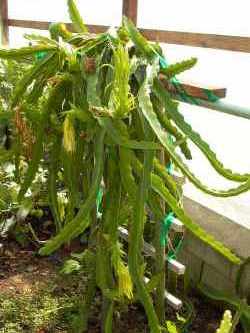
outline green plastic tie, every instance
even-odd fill
[[[199,103],[197,99],[190,95],[186,93],[186,92],[181,86],[180,82],[174,77],[175,78],[171,79],[171,82],[174,86],[178,94],[182,100],[182,101],[186,102],[190,104],[199,105]]]
[[[160,243],[162,247],[165,247],[166,245],[166,239],[168,235],[170,228],[174,220],[174,214],[173,212],[169,212],[165,217],[162,222],[161,227]]]
[[[214,94],[211,90],[207,89],[203,89],[204,92],[208,98],[209,101],[212,102],[217,102],[219,99],[219,97]]]
[[[186,91],[182,88],[180,83],[176,77],[173,77],[170,81],[175,87],[179,96],[180,96],[181,100],[190,104],[199,105],[200,105],[199,101],[198,99],[193,97],[186,93]],[[207,97],[209,101],[214,103],[218,101],[219,99],[219,97],[214,94],[211,90],[207,89],[203,89],[203,91]],[[160,68],[165,69],[168,67],[168,64],[165,58],[160,55],[156,50],[152,48],[152,49],[159,59]]]
[[[47,54],[47,52],[41,51],[42,52],[38,52],[35,54],[35,58],[38,60],[41,60],[45,58]]]
[[[166,167],[166,169],[169,175],[171,175],[173,172],[173,166],[172,162],[169,162]]]
[[[166,59],[165,59],[160,55],[158,53],[160,66],[162,69],[166,69],[168,66]]]
[[[104,189],[100,188],[97,195],[96,202],[96,214],[98,218],[102,213],[102,208],[101,210],[103,195],[103,190]]]

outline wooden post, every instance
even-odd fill
[[[138,4],[138,0],[123,0],[123,16],[125,16],[132,20],[135,25],[137,25],[137,20]]]
[[[8,16],[8,0],[1,0],[0,5],[0,25],[1,31],[0,40],[1,44],[6,45],[8,44],[9,40],[9,35]]]
[[[166,280],[168,277],[166,270],[166,251],[165,247],[161,243],[162,225],[162,221],[157,221],[156,219],[155,224],[155,235],[154,244],[156,252],[155,259],[154,273],[158,275],[159,273],[160,278],[155,290],[155,302],[156,312],[159,319],[161,325],[165,325],[165,314],[166,310],[165,303],[165,296]],[[158,158],[162,165],[166,165],[165,152],[162,150],[158,152]],[[165,203],[161,198],[160,203],[163,212],[165,215],[166,207]],[[162,110],[159,111],[162,112]]]

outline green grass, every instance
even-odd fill
[[[26,332],[33,333],[43,333],[47,332],[51,333],[55,332],[75,332],[74,327],[77,323],[77,319],[78,307],[80,303],[80,297],[75,293],[63,292],[57,293],[53,286],[48,285],[43,288],[43,290],[34,291],[27,293],[14,294],[10,293],[0,293],[0,333],[22,333]]]

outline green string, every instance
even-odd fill
[[[162,221],[161,226],[160,243],[162,247],[166,247],[166,242],[168,235],[170,229],[175,217],[173,212],[169,212]],[[171,82],[175,87],[182,99],[187,102],[194,104],[199,105],[199,104],[198,100],[187,94],[185,90],[182,87],[179,81],[175,77],[171,79]],[[168,252],[167,259],[172,259],[176,258],[176,255],[179,251],[182,245],[182,238],[178,239],[176,238],[173,245],[175,249]],[[160,67],[164,69],[168,67],[168,65],[166,59],[161,56],[154,48],[152,48],[153,52],[158,56],[159,60]],[[167,170],[169,174],[172,174],[173,170],[173,165],[171,161],[170,161],[166,167]],[[210,99],[214,98],[213,94],[210,90],[206,90],[206,94]],[[169,134],[168,139],[169,143],[173,144],[174,142],[173,137]]]
[[[162,222],[161,227],[160,242],[162,247],[165,247],[167,244],[167,240],[169,232],[170,229],[175,217],[173,212],[171,212],[167,214]],[[166,257],[167,260],[171,259],[175,259],[181,248],[183,243],[183,241],[182,237],[176,236],[173,243],[173,250],[168,251],[168,253]]]
[[[166,216],[162,222],[160,241],[162,247],[165,247],[166,245],[168,234],[175,217],[173,212],[169,212]],[[175,87],[182,99],[187,102],[198,105],[199,104],[197,100],[191,96],[189,96],[181,86],[178,80],[175,77],[171,79],[171,82]],[[175,259],[177,254],[180,250],[183,242],[182,238],[176,237],[173,243],[174,250],[169,250],[167,256],[167,260],[170,259]],[[159,61],[161,68],[167,68],[168,65],[167,62],[162,56],[158,55],[159,57]],[[172,174],[173,170],[173,165],[171,161],[170,161],[166,168],[169,174]],[[173,137],[169,134],[168,139],[169,143],[173,144],[174,142]],[[208,93],[213,93],[208,90],[206,93],[209,99],[209,97]],[[211,99],[214,96],[210,95]]]
[[[168,250],[167,259],[176,259],[176,257],[180,250],[182,246],[183,242],[183,241],[182,237],[177,236],[174,240],[173,245],[174,249],[169,251]]]

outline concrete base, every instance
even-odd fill
[[[186,265],[191,280],[195,283],[200,281],[209,286],[227,293],[235,294],[235,284],[237,273],[239,267],[231,263],[218,253],[187,231],[183,247],[178,258],[182,263]],[[211,210],[188,198],[184,198],[184,207],[186,212],[194,221],[228,247],[236,254],[244,260],[250,256],[250,231],[246,228],[237,224],[225,217],[218,214]],[[246,297],[250,297],[250,264],[246,269],[241,282],[241,288]]]

